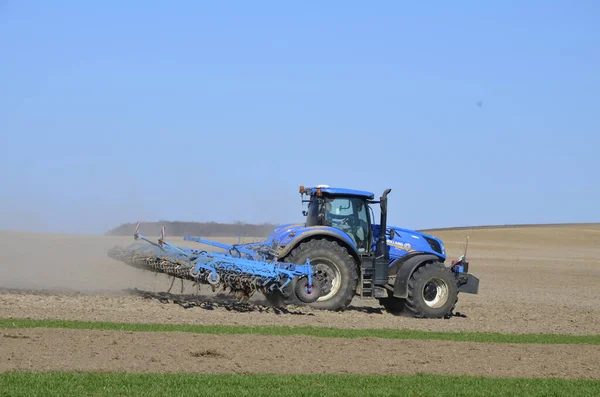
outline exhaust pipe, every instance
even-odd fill
[[[375,254],[376,258],[382,258],[389,261],[389,250],[387,246],[386,238],[387,220],[387,197],[391,190],[392,189],[386,189],[380,199],[380,231],[376,248],[376,252]]]

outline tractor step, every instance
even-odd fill
[[[377,286],[373,285],[374,268],[366,268],[362,268],[361,270],[360,287],[361,285],[360,294],[360,298],[383,298],[387,296],[387,293],[384,287]]]
[[[383,298],[387,296],[387,292],[384,286],[388,280],[388,262],[374,259],[367,259],[362,262],[360,270],[360,298]]]
[[[360,287],[361,285],[360,294],[360,298],[373,298],[373,279],[374,269],[371,267],[366,267],[362,266],[361,268]]]

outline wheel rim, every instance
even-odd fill
[[[423,290],[423,294],[424,300],[426,305],[432,308],[438,308],[442,306],[447,302],[448,298],[448,287],[447,283],[443,280],[438,278],[433,278],[428,281],[424,286]]]
[[[314,275],[320,279],[322,291],[324,294],[317,299],[317,302],[328,300],[333,296],[338,293],[341,285],[341,273],[338,267],[331,261],[324,259],[311,259]]]

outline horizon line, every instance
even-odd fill
[[[503,229],[510,228],[523,228],[546,227],[590,226],[599,226],[600,222],[565,222],[561,223],[533,223],[497,224],[481,225],[459,226],[424,228],[414,229],[415,231],[424,232],[442,231],[465,230]],[[123,237],[127,235],[110,235],[109,232],[99,233],[80,233],[58,232],[44,232],[28,230],[22,230],[0,229],[0,232],[5,233],[29,233],[42,234],[63,235],[84,236],[88,236],[92,235],[96,236],[115,237]],[[246,225],[255,226],[265,225],[270,223],[262,224],[242,223]],[[221,222],[195,222],[191,221],[187,223],[219,223]],[[164,222],[188,222],[186,221],[161,221]],[[221,223],[225,225],[235,225],[235,223]],[[160,223],[158,222],[142,222],[145,223]],[[279,225],[277,224],[270,224],[271,225]],[[174,236],[178,237],[182,236]]]

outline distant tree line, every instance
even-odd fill
[[[239,234],[243,237],[265,237],[269,235],[277,225],[268,223],[260,224],[251,224],[239,222],[233,223],[200,222],[160,221],[156,222],[140,222],[140,233],[149,236],[156,236],[160,235],[161,227],[166,226],[166,236],[176,236],[221,237],[235,237]],[[106,235],[111,236],[132,236],[135,232],[136,223],[125,223],[107,232]]]

